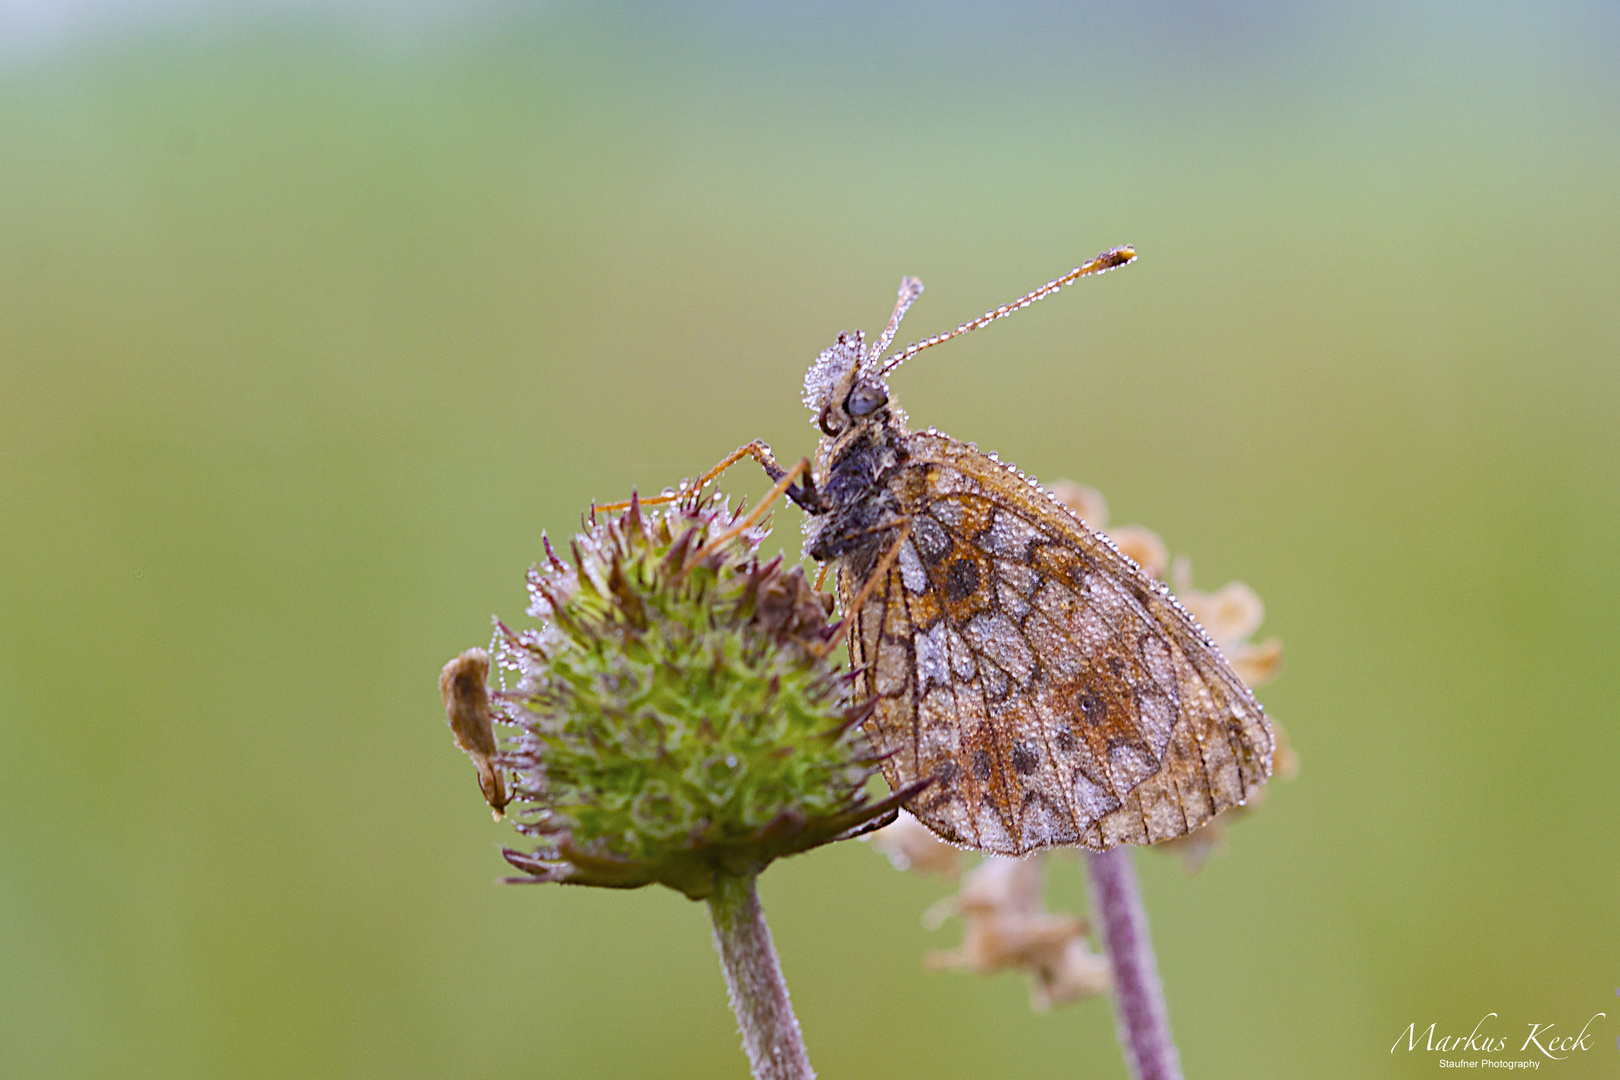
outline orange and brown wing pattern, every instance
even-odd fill
[[[884,753],[887,780],[896,787],[933,775],[937,782],[908,808],[947,839],[1007,855],[1074,843],[1101,850],[1122,843],[1152,843],[1184,834],[1253,794],[1269,775],[1274,740],[1259,705],[1192,619],[1158,583],[1016,471],[949,438],[931,433],[907,436],[908,463],[890,484],[911,527],[885,579],[874,588],[851,627],[851,652],[878,704],[866,728]],[[843,580],[844,600],[849,603],[864,582]]]

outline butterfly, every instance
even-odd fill
[[[1071,844],[1101,851],[1123,843],[1149,844],[1183,835],[1254,796],[1270,775],[1276,739],[1260,705],[1204,631],[1167,589],[1038,484],[1009,464],[934,429],[914,433],[889,392],[888,375],[916,353],[1027,307],[1073,281],[1133,262],[1135,250],[1122,246],[971,322],[884,357],[907,310],[923,291],[920,280],[905,278],[889,325],[869,347],[862,331],[844,333],[814,361],[805,377],[803,399],[822,435],[813,459],[784,470],[761,441],[740,448],[699,481],[700,486],[745,455],[759,462],[778,483],[771,496],[785,495],[807,512],[805,551],[836,570],[851,662],[873,711],[862,727],[882,755],[884,776],[893,790],[932,780],[906,808],[944,840],[1006,856]]]

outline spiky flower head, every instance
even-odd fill
[[[496,664],[517,677],[514,690],[494,694],[494,710],[517,731],[500,761],[513,772],[514,825],[539,843],[533,852],[506,849],[505,858],[527,876],[510,879],[633,888],[657,881],[698,900],[713,891],[717,874],[752,875],[774,858],[818,846],[889,814],[913,789],[874,803],[865,793],[878,761],[858,727],[871,703],[851,701],[852,680],[824,658],[839,631],[830,621],[830,601],[810,586],[799,567],[757,557],[766,529],[741,523],[723,500],[691,495],[653,513],[633,501],[622,514],[593,513],[572,545],[572,565],[561,559],[546,541],[546,561],[529,571],[530,613],[541,624],[517,633],[498,623]]]

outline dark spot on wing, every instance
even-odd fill
[[[1015,742],[1011,749],[1011,764],[1016,772],[1027,775],[1035,771],[1038,765],[1038,756],[1025,742]]]
[[[988,780],[991,774],[991,758],[988,752],[982,749],[973,751],[971,765],[974,776],[981,781]]]
[[[944,585],[946,596],[949,602],[956,603],[973,594],[979,585],[979,568],[973,560],[961,557],[948,568]]]
[[[1080,696],[1077,703],[1080,711],[1087,723],[1094,726],[1103,723],[1107,715],[1107,705],[1104,699],[1096,693],[1088,691]]]

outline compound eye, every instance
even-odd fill
[[[847,400],[846,407],[849,414],[857,417],[870,415],[888,402],[887,393],[880,387],[869,385],[858,385],[851,392]]]

